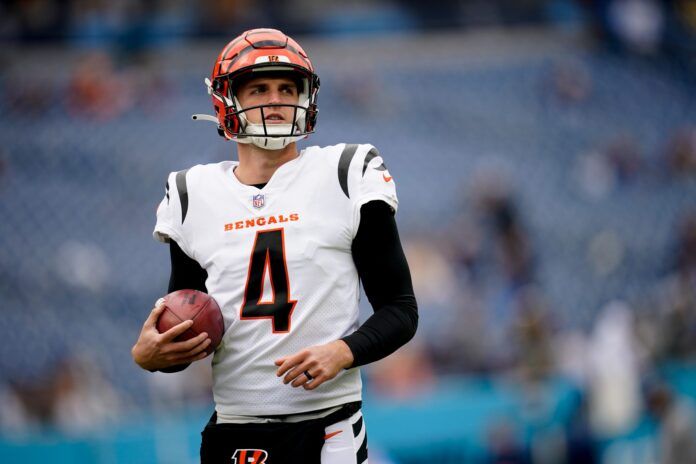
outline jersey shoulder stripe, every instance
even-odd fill
[[[339,183],[346,197],[350,198],[348,187],[348,175],[350,166],[353,158],[358,148],[358,144],[346,144],[340,156],[338,166],[338,177]]]
[[[181,205],[181,221],[183,225],[188,209],[188,189],[186,180],[186,176],[188,169],[176,172],[176,184],[177,190]]]
[[[364,177],[366,169],[367,169],[368,165],[372,160],[373,159],[379,156],[379,154],[378,150],[374,147],[372,147],[367,154],[364,161],[362,171],[362,176]],[[382,165],[375,169],[382,171],[386,170],[386,167],[383,162]]]
[[[363,144],[345,144],[338,161],[338,178],[341,189],[347,198],[351,198],[349,186],[349,172],[351,164],[355,156],[358,152],[363,153],[365,157],[363,161],[362,172],[362,177],[364,177],[368,166],[372,160],[380,155],[378,150],[371,145]],[[380,171],[384,171],[387,169],[383,162],[379,167],[375,168]]]

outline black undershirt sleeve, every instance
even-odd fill
[[[199,265],[199,263],[185,254],[174,240],[170,240],[170,249],[171,271],[168,289],[170,293],[177,290],[184,289],[194,289],[207,293],[207,289],[205,283],[208,276],[206,271]]]
[[[366,295],[373,308],[374,312],[355,332],[343,338],[353,353],[354,359],[353,367],[364,365],[386,357],[411,339],[415,334],[418,322],[417,305],[413,290],[409,268],[401,245],[395,220],[390,206],[382,201],[372,201],[362,206],[360,226],[352,244],[352,255]],[[170,240],[171,272],[168,292],[189,288],[207,292],[205,284],[207,273],[196,261],[185,254],[174,240]],[[167,372],[179,371],[187,366],[176,366]]]
[[[390,206],[382,201],[372,201],[362,206],[360,224],[352,245],[352,254],[366,295],[375,312],[353,333],[343,338],[354,355],[353,367],[364,365],[386,357],[411,339],[415,334],[418,323],[417,304],[413,290],[410,272],[400,241],[396,223]]]
[[[194,289],[207,293],[207,289],[205,284],[207,277],[207,273],[196,261],[185,254],[174,240],[170,240],[170,250],[171,270],[168,291],[170,293],[177,290],[186,289]],[[161,372],[170,373],[178,372],[187,368],[191,363],[187,363],[166,368],[160,370]]]

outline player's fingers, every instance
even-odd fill
[[[325,377],[320,375],[320,376],[315,377],[311,382],[306,382],[302,384],[302,387],[306,390],[311,390],[315,389],[322,384],[327,380]]]
[[[170,357],[169,360],[177,364],[189,363],[197,361],[203,359],[209,355],[205,350],[209,343],[205,343],[203,347],[199,351],[197,346],[197,348],[186,353]]]
[[[154,327],[160,315],[164,310],[165,306],[164,302],[164,298],[158,299],[145,322],[145,326],[150,327]]]
[[[291,385],[295,387],[305,386],[304,385],[310,382],[314,382],[315,378],[312,375],[309,369],[305,369],[298,374],[292,382]]]
[[[292,356],[284,359],[277,370],[276,375],[279,377],[283,375],[299,362],[299,360],[295,360],[296,356]]]
[[[190,351],[191,355],[191,356],[195,356],[201,353],[201,352],[205,352],[206,350],[212,342],[211,338],[206,338],[204,341],[195,347]]]
[[[170,342],[190,328],[193,324],[193,320],[186,320],[176,325],[165,332],[161,334],[163,343]]]
[[[283,379],[283,384],[287,384],[295,380],[303,371],[299,370],[300,369],[296,366],[288,371],[287,372]]]
[[[283,361],[278,368],[275,374],[279,377],[287,372],[294,367],[301,363],[306,361],[309,356],[311,356],[311,352],[305,349],[285,358],[280,358],[284,360]]]
[[[195,349],[201,345],[201,344],[206,343],[206,347],[211,341],[206,332],[204,332],[188,340],[177,342],[172,342],[170,345],[170,352],[179,353],[186,353],[191,351]]]
[[[208,354],[205,350],[197,355],[191,358],[192,362],[196,361],[201,360],[208,356]]]
[[[284,383],[287,384],[296,380],[300,381],[304,379],[305,381],[309,380],[305,372],[310,370],[313,365],[307,362],[304,362],[297,365],[287,372],[283,380]],[[292,386],[298,386],[297,384]]]

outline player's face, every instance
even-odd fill
[[[243,109],[259,105],[271,105],[263,109],[263,116],[266,124],[292,124],[295,108],[287,106],[273,106],[274,104],[283,105],[298,105],[298,89],[294,81],[288,78],[278,77],[265,78],[259,77],[242,84],[237,90],[237,97]],[[260,124],[262,123],[262,114],[261,109],[254,109],[244,113],[250,122]]]

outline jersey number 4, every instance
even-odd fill
[[[244,293],[244,299],[240,313],[240,320],[267,318],[272,320],[272,329],[274,333],[286,333],[290,331],[290,319],[297,301],[291,299],[289,289],[289,280],[285,256],[284,239],[284,233],[282,229],[265,230],[257,232],[250,260],[246,286]],[[272,299],[268,301],[262,301],[267,272],[272,288]]]

